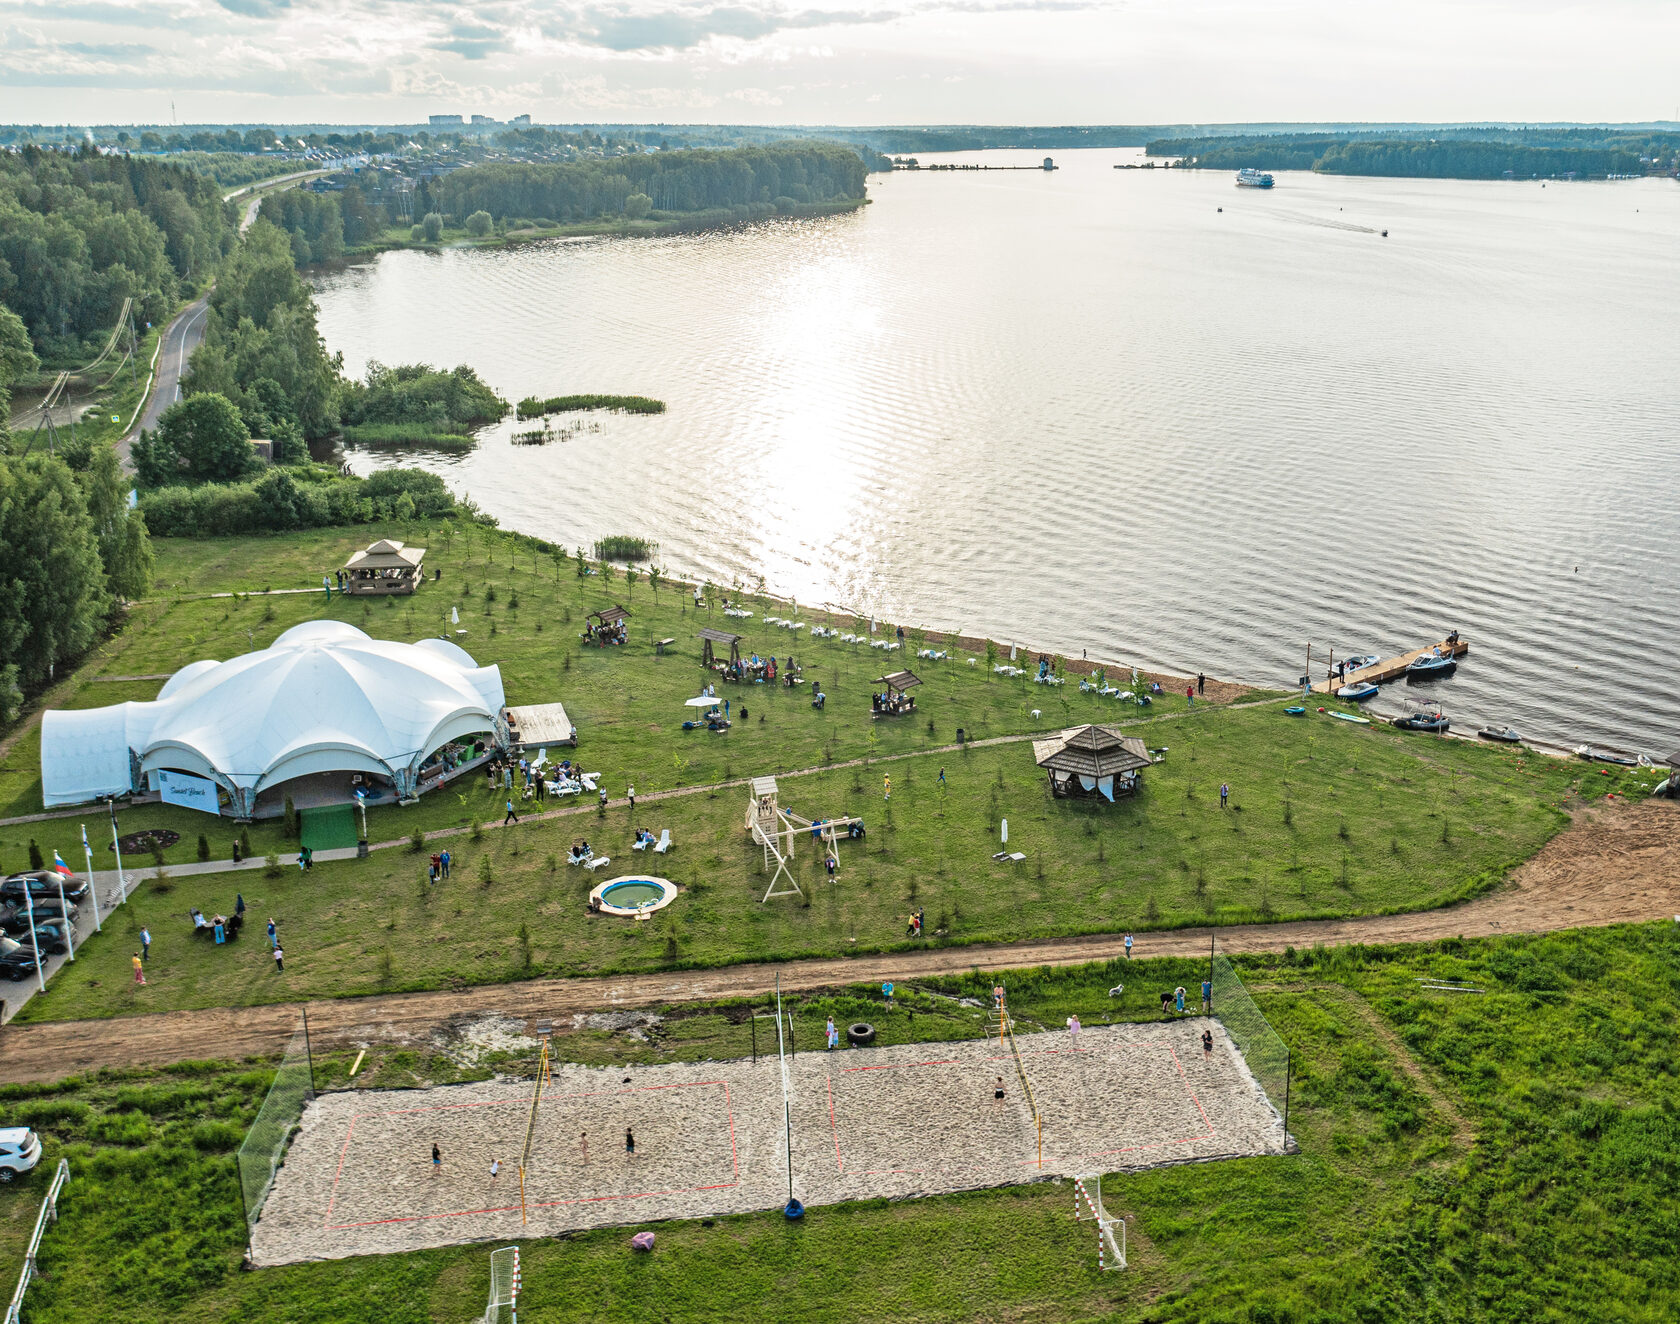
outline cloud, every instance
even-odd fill
[[[428,43],[431,49],[447,51],[471,60],[478,60],[511,48],[512,38],[508,30],[476,22],[455,22],[443,36]]]
[[[221,7],[232,13],[247,17],[258,18],[276,18],[292,8],[291,0],[217,0]]]

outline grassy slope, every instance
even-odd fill
[[[625,1228],[525,1244],[522,1317],[535,1321],[777,1319],[1273,1321],[1303,1320],[1656,1321],[1680,1311],[1680,1263],[1672,1254],[1671,1214],[1680,1186],[1675,1164],[1680,951],[1673,926],[1652,926],[1244,961],[1259,1003],[1296,1051],[1291,1127],[1302,1145],[1299,1156],[1168,1168],[1104,1183],[1109,1207],[1131,1214],[1132,1267],[1124,1274],[1097,1274],[1089,1226],[1072,1224],[1070,1187],[1046,1185],[936,1199],[826,1207],[792,1229],[774,1213],[660,1226],[653,1257],[631,1256]],[[444,1321],[467,1318],[483,1305],[487,1249],[481,1246],[239,1274],[240,1211],[231,1154],[267,1080],[262,1071],[211,1066],[0,1090],[7,1115],[38,1125],[78,1172],[30,1303],[32,1320],[166,1320]],[[587,1062],[696,1058],[743,1051],[742,1007],[712,1007],[655,1028],[652,1045],[597,1031],[561,1036],[561,1052]],[[1054,1025],[1071,1010],[1099,1021],[1112,966],[1012,976],[1012,1002],[1027,1021]],[[901,993],[901,1011],[882,1027],[892,1040],[973,1033],[971,1014],[933,993],[985,993],[978,975]],[[1377,1009],[1477,1136],[1471,1148],[1369,1032],[1357,998]],[[484,1074],[512,1064],[490,1059],[470,1071],[392,1051],[370,1056],[367,1085]],[[874,1006],[863,989],[801,1001],[801,1024]],[[1464,975],[1490,992],[1452,1000],[1418,991],[1416,975]],[[1137,962],[1132,980],[1151,986],[1187,977],[1189,962]]]
[[[1565,799],[1623,783],[1518,751],[1284,717],[1272,704],[1185,714],[1183,700],[1162,700],[1143,734],[1170,749],[1137,801],[1106,809],[1050,800],[1024,741],[787,779],[782,802],[813,817],[854,811],[870,823],[868,842],[843,844],[840,880],[828,884],[807,839],[799,842],[798,874],[812,898],[763,904],[762,858],[740,828],[745,796],[739,788],[578,815],[450,840],[458,871],[448,888],[427,892],[423,860],[401,849],[266,880],[258,874],[147,889],[23,1015],[35,1019],[495,981],[537,973],[574,973],[878,949],[901,941],[903,914],[914,905],[955,942],[1429,907],[1485,886],[1555,831]],[[500,662],[512,702],[563,697],[583,733],[582,753],[616,797],[630,781],[642,792],[930,747],[963,725],[979,735],[1009,733],[1129,712],[1068,686],[1049,691],[956,664],[929,671],[923,718],[872,724],[866,698],[880,656],[821,643],[798,647],[833,695],[821,714],[796,690],[728,687],[755,715],[725,736],[681,731],[682,701],[702,679],[692,653],[654,658],[649,637],[692,639],[696,616],[668,589],[656,611],[645,583],[634,590],[635,643],[622,650],[579,649],[574,631],[584,612],[624,590],[541,567],[458,545],[439,554],[445,579],[399,607],[320,597],[160,600],[88,665],[74,704],[140,696],[157,682],[101,684],[85,676],[164,673],[197,656],[229,656],[327,612],[379,634],[409,639],[434,630],[450,603],[466,604],[467,646]],[[349,549],[347,536],[164,545],[164,588],[294,584]],[[658,868],[688,890],[652,923],[634,926],[584,915],[587,876],[556,862],[580,834],[626,870],[654,863],[627,851],[635,825],[671,829],[678,848]],[[284,977],[266,967],[259,944],[205,948],[184,937],[185,909],[229,910],[237,886],[259,918],[280,918],[291,955]],[[474,778],[403,808],[370,811],[375,841],[500,816],[502,797]],[[164,824],[184,833],[168,862],[194,859],[198,831],[213,829],[216,857],[226,855],[231,828],[186,810],[150,806],[123,812],[124,830]],[[26,839],[79,855],[78,818],[0,829],[0,852],[20,866]],[[0,771],[0,790],[20,812],[35,790],[36,736],[27,735]],[[119,978],[140,922],[155,935],[153,983],[139,991]],[[990,861],[1002,816],[1028,863],[1004,867]],[[284,844],[273,821],[249,829],[257,854]],[[786,633],[758,628],[748,639],[785,649]],[[1233,810],[1218,809],[1219,782],[1233,785]],[[530,967],[516,935],[522,921],[531,935]],[[487,583],[499,590],[487,622],[482,610]],[[889,818],[881,774],[894,778]]]

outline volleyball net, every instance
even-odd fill
[[[307,1105],[315,1098],[306,1019],[300,1016],[263,1103],[236,1156],[248,1230],[254,1228]]]
[[[1291,1060],[1290,1050],[1257,1007],[1241,979],[1223,955],[1215,955],[1211,961],[1212,1013],[1221,1023],[1280,1120],[1286,1149],[1292,1144],[1288,1131],[1289,1087]]]

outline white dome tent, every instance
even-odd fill
[[[316,620],[286,630],[270,647],[222,662],[203,660],[181,669],[164,685],[156,700],[82,711],[48,711],[41,726],[44,801],[48,807],[138,791],[159,772],[171,771],[209,778],[226,791],[232,816],[251,817],[260,794],[302,776],[345,772],[389,779],[399,799],[416,795],[420,770],[428,756],[452,740],[488,731],[501,748],[507,744],[502,680],[497,666],[480,667],[463,649],[443,639],[425,639],[412,644],[376,640],[347,623]]]

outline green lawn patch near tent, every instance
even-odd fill
[[[356,846],[359,840],[356,811],[352,806],[342,805],[300,811],[300,844],[315,851]]]

